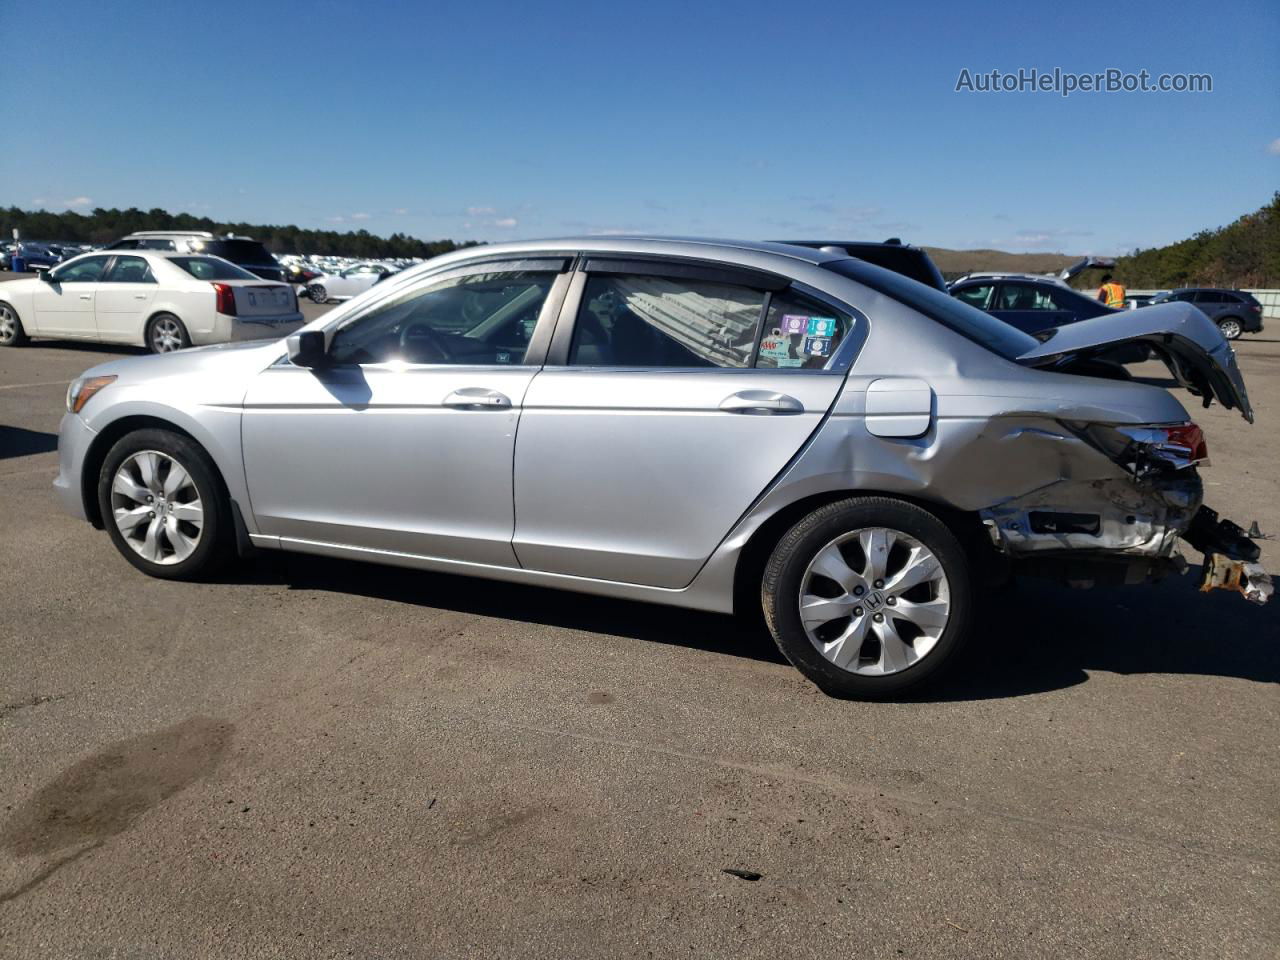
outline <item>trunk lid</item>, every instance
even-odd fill
[[[1202,397],[1206,406],[1215,398],[1227,409],[1238,409],[1246,420],[1252,424],[1254,416],[1234,352],[1215,324],[1193,305],[1182,302],[1171,302],[1133,310],[1107,314],[1050,330],[1039,345],[1018,357],[1016,361],[1027,366],[1052,368],[1077,358],[1099,354],[1126,344],[1144,344],[1150,347],[1169,369],[1173,377],[1193,394]]]

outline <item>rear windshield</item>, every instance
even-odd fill
[[[1035,338],[981,310],[940,291],[891,271],[857,259],[823,262],[824,268],[854,280],[905,305],[1007,359],[1014,359],[1040,345]]]
[[[170,261],[197,279],[211,281],[248,279],[253,280],[258,279],[255,275],[229,262],[213,257],[171,257]]]
[[[250,240],[217,239],[213,240],[192,240],[189,246],[196,251],[225,259],[235,263],[259,266],[268,265],[274,266],[276,261],[261,242]]]

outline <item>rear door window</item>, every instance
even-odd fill
[[[635,274],[604,273],[588,276],[578,314],[569,357],[570,365],[660,368],[746,368],[751,364],[766,293],[726,283]]]
[[[1055,311],[1068,309],[1059,303],[1053,292],[1041,286],[1033,284],[1003,283],[1000,288],[996,309],[1010,311],[1032,310]]]
[[[144,258],[133,256],[118,256],[103,279],[105,283],[156,283],[150,265]]]
[[[197,279],[211,281],[238,280],[259,280],[254,274],[224,260],[213,257],[172,257],[169,261]]]

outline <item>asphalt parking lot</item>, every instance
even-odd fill
[[[724,617],[308,557],[270,557],[202,585],[147,580],[116,554],[106,536],[59,512],[50,486],[66,381],[121,350],[47,342],[0,352],[0,772],[0,954],[9,957],[562,957],[566,956],[1265,957],[1280,951],[1280,604],[1256,609],[1234,594],[1198,595],[1191,577],[1146,587],[1079,592],[1031,582],[999,595],[978,647],[945,691],[915,702],[877,705],[827,699],[781,659],[766,634]],[[1208,502],[1226,516],[1280,534],[1280,330],[1242,339],[1237,347],[1259,422],[1184,400],[1209,437]],[[1264,544],[1263,563],[1280,568],[1280,541]]]

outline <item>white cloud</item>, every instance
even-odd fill
[[[506,217],[494,220],[494,226],[502,228],[513,228],[518,225],[518,220],[513,217]]]
[[[407,208],[397,208],[393,210],[394,214],[403,216],[408,214],[409,212]]]
[[[326,218],[327,222],[336,223],[342,223],[346,221],[346,217],[339,215],[331,216]]]
[[[1280,138],[1276,138],[1268,144],[1267,149],[1269,154],[1280,156]]]
[[[351,217],[352,220],[367,220],[371,218],[370,214],[366,212],[358,212],[352,214]]]
[[[92,202],[90,198],[86,196],[78,196],[73,198],[64,200],[63,203],[69,208],[90,206]]]
[[[471,206],[466,209],[466,214],[472,217],[491,216],[496,213],[495,208],[488,206]]]

